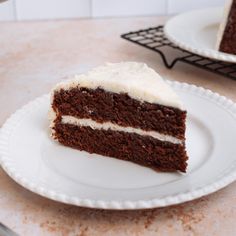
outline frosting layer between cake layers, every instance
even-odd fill
[[[123,62],[119,63],[108,63],[104,66],[100,66],[92,70],[86,74],[80,75],[76,75],[68,80],[60,83],[55,87],[54,92],[61,90],[59,89],[68,90],[77,87],[82,87],[86,88],[93,89],[101,88],[107,91],[115,93],[127,93],[131,97],[140,101],[144,101],[172,107],[184,110],[183,106],[180,100],[176,94],[172,90],[154,70],[150,68],[144,63],[130,62]]]
[[[90,119],[79,119],[72,116],[63,116],[60,118],[62,118],[61,122],[64,124],[70,124],[78,126],[87,127],[89,127],[93,129],[103,130],[122,131],[120,132],[134,133],[143,136],[151,136],[151,137],[159,140],[176,144],[182,144],[183,142],[182,140],[169,135],[165,135],[155,131],[146,131],[144,130],[131,127],[125,127],[118,125],[114,124],[110,122],[99,123]]]

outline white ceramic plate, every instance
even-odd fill
[[[159,207],[180,203],[201,197],[222,188],[236,179],[236,147],[235,143],[236,125],[236,105],[231,101],[208,90],[191,85],[174,82],[171,85],[180,96],[186,106],[188,112],[187,127],[187,151],[190,158],[187,174],[175,173],[162,173],[128,162],[106,157],[90,154],[62,146],[50,139],[49,135],[47,115],[49,104],[49,95],[41,96],[19,110],[9,118],[2,128],[0,142],[1,165],[8,175],[21,185],[34,192],[51,199],[80,206],[109,209],[135,209]]]
[[[170,19],[166,24],[164,28],[165,34],[169,40],[181,48],[193,53],[206,57],[213,59],[229,62],[236,63],[236,56],[229,54],[217,51],[215,48],[218,28],[221,21],[223,12],[223,8],[208,8],[210,9],[198,10],[189,12],[178,15]]]

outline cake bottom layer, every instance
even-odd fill
[[[129,161],[158,170],[165,171],[178,171],[186,172],[187,163],[186,162],[188,158],[185,149],[184,145],[160,141],[157,139],[147,136],[142,136],[137,134],[108,130],[93,129],[87,126],[78,126],[70,124],[64,124],[59,122],[55,123],[54,131],[55,129],[54,137],[63,145],[93,153]]]

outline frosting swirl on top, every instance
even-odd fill
[[[143,63],[131,62],[122,62],[118,63],[107,63],[106,65],[97,67],[85,74],[75,76],[56,85],[53,91],[57,91],[61,89],[68,90],[75,87],[83,87],[91,89],[101,88],[107,91],[115,93],[126,93],[132,98],[142,101],[173,107],[184,110],[183,106],[180,100],[177,95],[168,84],[166,84],[160,75]]]

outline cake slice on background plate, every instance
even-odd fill
[[[216,49],[223,52],[231,54],[236,54],[236,0],[227,0],[226,4],[225,4],[223,17],[218,31],[216,45]]]
[[[51,94],[51,103],[50,116],[52,137],[63,145],[93,153],[129,161],[159,170],[168,171],[186,171],[188,157],[185,148],[185,131],[186,113],[180,100],[174,92],[153,69],[149,68],[146,64],[133,62],[121,62],[98,67],[83,75],[77,75],[70,79],[56,85]]]

